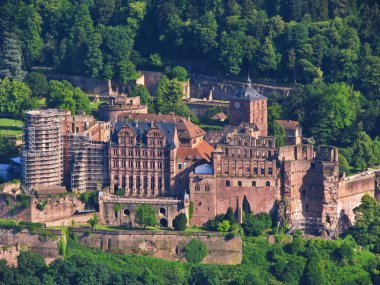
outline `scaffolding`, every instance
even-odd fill
[[[68,148],[67,157],[69,168],[68,178],[70,181],[70,186],[71,190],[80,192],[87,191],[96,191],[99,187],[104,187],[108,182],[108,171],[107,148],[107,144],[103,142],[94,141],[85,136],[78,134],[68,134]]]
[[[63,186],[63,152],[62,129],[62,124],[66,112],[58,110],[49,109],[41,111],[30,111],[26,113],[25,136],[25,144],[22,156],[23,162],[23,169],[22,173],[23,179],[23,187],[26,192],[30,193],[33,189],[37,189],[42,187],[57,186]]]

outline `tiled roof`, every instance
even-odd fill
[[[298,121],[284,120],[276,120],[276,122],[277,122],[284,127],[285,130],[289,130],[294,131],[299,127],[299,123]]]
[[[124,116],[123,118],[118,118],[118,120],[126,121],[124,120],[127,119],[142,122],[166,122],[175,123],[179,134],[179,138],[188,139],[194,139],[199,137],[203,137],[206,133],[200,128],[196,125],[191,122],[180,116],[174,115],[164,115],[148,114],[132,113]]]
[[[255,88],[250,85],[252,84],[247,84],[247,85],[239,90],[234,97],[237,98],[239,98],[243,100],[252,101],[267,100],[267,97],[264,96],[258,92]]]
[[[175,143],[175,127],[176,127],[174,123],[166,122],[158,122],[154,123],[150,122],[137,122],[132,121],[128,122],[117,122],[115,126],[115,130],[113,140],[117,143],[117,134],[125,125],[132,129],[136,136],[137,142],[142,146],[147,145],[147,141],[146,134],[152,127],[157,126],[165,135],[165,139],[166,139],[165,143],[168,148],[172,149],[177,147]]]
[[[211,119],[216,120],[222,121],[228,118],[228,116],[222,112],[221,112],[217,114],[212,117]]]
[[[178,158],[182,158],[184,160],[197,160],[204,159],[208,161],[212,160],[211,159],[211,154],[214,149],[214,148],[205,141],[202,141],[198,146],[192,149],[193,148],[185,148],[185,147],[177,149],[177,156]]]

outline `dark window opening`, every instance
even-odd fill
[[[241,187],[242,187],[242,182],[240,181],[238,181],[238,186]]]
[[[228,179],[226,182],[226,187],[230,187],[230,181]]]
[[[270,185],[270,181],[266,181],[266,186],[269,187]]]

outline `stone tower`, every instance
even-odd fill
[[[247,85],[238,91],[236,95],[231,98],[229,108],[230,125],[237,126],[241,123],[245,122],[246,123],[255,124],[259,131],[259,136],[268,136],[267,115],[267,98],[261,94],[254,88],[252,87],[250,79],[248,79]]]

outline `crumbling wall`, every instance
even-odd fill
[[[339,216],[339,231],[341,232],[346,230],[354,224],[355,218],[353,210],[356,207],[360,205],[363,195],[367,194],[373,197],[375,192],[375,175],[369,175],[350,180],[349,178],[339,182],[338,203],[337,208],[337,212]]]
[[[8,252],[3,253],[3,257],[8,261],[6,262],[14,263],[21,249],[28,249],[35,253],[42,255],[48,262],[53,260],[59,257],[58,244],[60,233],[59,231],[50,230],[51,234],[48,236],[42,236],[38,234],[31,234],[28,230],[24,230],[17,232],[11,229],[0,229],[0,245],[5,249],[9,248]]]
[[[30,208],[30,221],[35,222],[42,222],[53,221],[59,219],[66,218],[72,216],[76,211],[84,209],[84,203],[79,200],[74,194],[67,194],[62,196],[60,195],[54,195],[42,196],[38,198],[34,197],[32,198]],[[37,208],[39,203],[45,204],[42,210]]]
[[[338,186],[339,178],[339,167],[337,162],[322,162],[323,168],[323,200],[322,219],[322,223],[324,227],[323,235],[331,237],[336,237],[338,234],[337,230],[339,217],[338,214],[338,200],[339,184]]]
[[[188,242],[193,238],[197,238],[204,242],[208,251],[208,255],[204,258],[203,262],[211,264],[240,264],[242,259],[242,241],[240,237],[228,239],[217,233],[207,232],[203,233],[181,234],[177,232],[149,231],[116,231],[94,230],[89,234],[87,229],[76,228],[72,230],[78,237],[81,244],[85,246],[92,247],[111,252],[127,254],[141,254],[176,261],[185,262],[184,253],[184,249]]]

